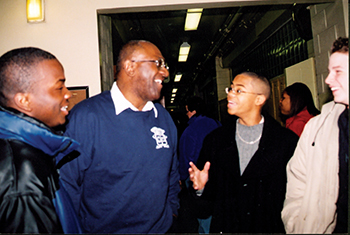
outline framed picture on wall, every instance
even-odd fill
[[[78,86],[74,87],[67,87],[68,89],[72,94],[71,98],[69,99],[69,103],[68,110],[71,110],[74,106],[75,105],[81,101],[85,99],[89,98],[89,90],[88,86]]]

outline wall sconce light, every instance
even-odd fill
[[[44,0],[27,0],[27,6],[26,4],[27,12],[27,22],[40,22],[44,21]]]

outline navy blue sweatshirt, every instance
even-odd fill
[[[71,197],[81,218],[84,229],[90,233],[165,233],[171,227],[173,214],[177,214],[179,186],[178,162],[176,153],[177,143],[177,131],[172,119],[167,111],[160,104],[155,104],[158,112],[157,118],[153,110],[142,112],[134,111],[127,109],[116,115],[110,91],[106,91],[94,97],[83,101],[76,105],[69,116],[66,134],[80,142],[80,156],[62,167],[61,175],[67,186],[67,190]]]

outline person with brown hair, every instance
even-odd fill
[[[285,227],[287,233],[348,233],[348,172],[349,150],[349,123],[348,119],[349,109],[349,61],[348,38],[338,38],[333,44],[328,67],[329,74],[324,82],[330,87],[335,100],[323,105],[321,114],[312,119],[307,123],[301,136],[294,154],[287,166],[287,175],[288,179],[286,196],[282,213],[282,217]]]

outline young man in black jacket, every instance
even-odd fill
[[[244,72],[235,77],[230,88],[226,88],[228,104],[227,106],[229,115],[234,115],[230,123],[215,130],[206,137],[197,163],[198,169],[192,162],[189,171],[195,193],[194,210],[204,218],[212,214],[210,232],[241,233],[280,233],[284,232],[281,214],[286,188],[286,165],[293,153],[299,137],[291,131],[284,128],[275,120],[266,113],[262,113],[262,108],[270,94],[270,85],[267,79],[252,72]]]
[[[65,123],[65,118],[68,113],[68,99],[72,96],[65,85],[65,79],[63,67],[57,59],[52,54],[37,48],[19,48],[8,52],[0,57],[0,233],[78,233],[82,232],[69,197],[60,181],[56,166],[58,161],[78,147],[78,143],[67,137],[56,134],[51,128]]]

